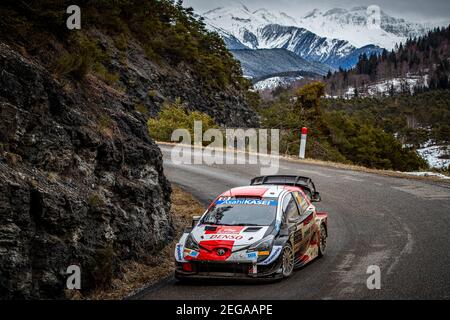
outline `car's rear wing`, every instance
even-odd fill
[[[272,176],[266,176],[256,177],[251,180],[251,185],[284,185],[300,187],[306,194],[312,202],[317,202],[321,201],[320,193],[317,191],[313,182],[311,178],[301,176],[285,175],[274,175]]]

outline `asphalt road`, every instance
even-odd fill
[[[210,299],[381,299],[450,299],[450,184],[397,178],[282,160],[280,164],[279,174],[305,175],[312,178],[322,196],[322,202],[317,205],[320,210],[329,212],[329,238],[326,256],[297,271],[290,279],[270,284],[214,283],[181,284],[171,277],[137,294],[135,299],[181,299],[185,300]],[[260,175],[260,167],[255,165],[240,166],[236,165],[175,165],[170,158],[171,147],[161,146],[165,162],[165,172],[169,179],[191,193],[207,206],[217,195],[229,188],[248,184],[252,177]],[[381,290],[369,290],[366,284],[368,276],[367,267],[377,265],[381,270]]]

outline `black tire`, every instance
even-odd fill
[[[291,245],[289,244],[285,244],[282,251],[281,258],[282,261],[281,266],[282,270],[283,278],[287,278],[291,276],[293,272],[294,268],[294,253]]]
[[[327,243],[327,239],[328,233],[327,235],[327,230],[324,224],[321,224],[319,231],[319,240],[318,247],[319,245],[318,254],[319,258],[324,256],[325,252]]]

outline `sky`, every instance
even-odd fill
[[[315,8],[322,9],[340,8],[349,9],[356,6],[361,6],[378,5],[386,13],[395,17],[404,18],[413,22],[439,22],[443,21],[450,22],[450,0],[315,0],[239,0],[184,0],[185,5],[191,6],[199,13],[218,7],[241,3],[245,5],[251,10],[255,10],[263,7],[269,9],[284,11],[291,15],[301,15]]]

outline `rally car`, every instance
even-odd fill
[[[328,232],[328,214],[323,212],[317,212],[313,202],[319,202],[321,198],[310,178],[298,176],[265,176],[252,179],[250,186],[234,188],[218,196],[201,217],[194,217],[192,227],[186,230],[177,244],[175,251],[176,268],[175,277],[180,280],[198,278],[279,279],[289,277],[295,268],[302,266],[323,255],[326,247]]]

